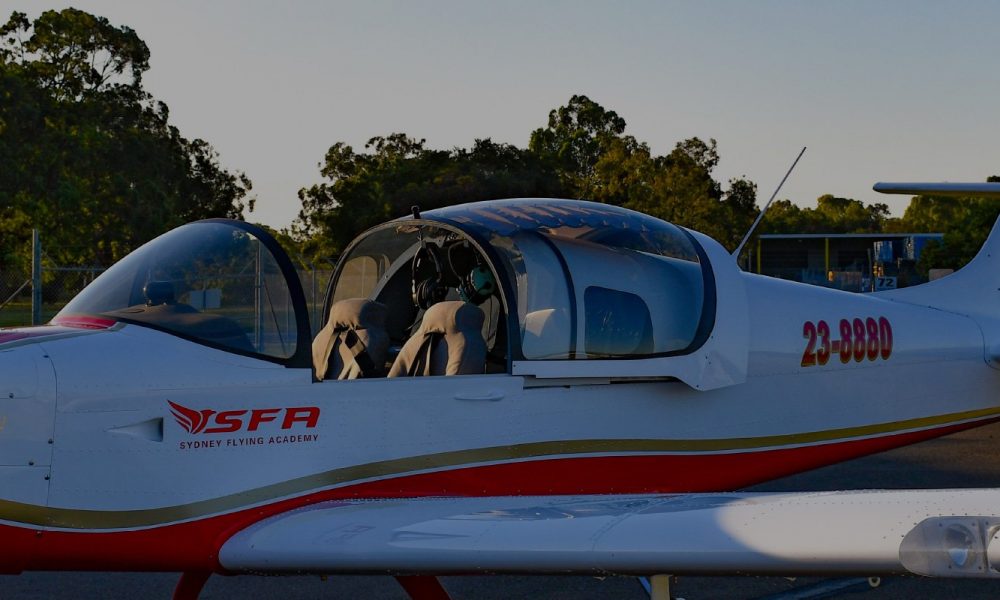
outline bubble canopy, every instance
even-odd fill
[[[185,225],[160,236],[131,253],[97,278],[58,313],[55,320],[76,315],[97,316],[165,331],[202,344],[291,366],[309,367],[310,363],[310,332],[306,307],[299,279],[285,253],[271,236],[258,227],[239,221],[213,219]]]
[[[509,321],[512,360],[622,359],[687,354],[699,348],[708,338],[715,321],[715,283],[710,261],[693,236],[682,228],[644,214],[614,206],[578,200],[518,199],[469,203],[427,211],[417,219],[403,218],[365,233],[348,249],[346,260],[370,254],[368,260],[392,253],[369,249],[386,245],[392,226],[398,235],[437,223],[465,232],[486,253],[498,277]]]
[[[441,258],[435,281],[448,295],[470,264],[489,263],[500,287],[495,296],[503,306],[501,317],[507,324],[504,338],[483,334],[494,354],[499,354],[501,341],[509,348],[509,360],[581,360],[644,358],[691,353],[707,340],[715,321],[715,285],[711,264],[693,236],[684,229],[643,214],[613,206],[577,200],[519,199],[470,203],[432,210],[375,227],[358,237],[345,252],[331,285],[331,303],[350,298],[365,298],[384,304],[388,308],[390,337],[395,344],[405,339],[405,325],[415,317],[411,299],[427,277],[418,276],[418,249],[426,247]],[[460,260],[466,253],[463,248],[480,257]],[[487,322],[498,314],[487,312]]]
[[[587,240],[596,243],[698,262],[699,258],[696,244],[681,228],[650,216],[616,206],[578,200],[534,199],[514,199],[468,203],[424,212],[424,218],[447,222],[478,234],[483,238],[500,237],[512,237],[520,233],[539,232],[554,236]]]

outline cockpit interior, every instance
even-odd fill
[[[477,374],[506,371],[508,354],[505,311],[497,279],[487,259],[473,241],[459,231],[442,226],[419,223],[392,223],[370,231],[349,248],[335,275],[327,322],[312,343],[317,379],[348,379],[361,377]]]

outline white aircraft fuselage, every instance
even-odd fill
[[[9,573],[25,570],[113,570],[226,571],[218,552],[232,535],[272,515],[326,501],[434,497],[561,496],[729,491],[794,473],[1000,420],[1000,373],[990,348],[1000,324],[993,314],[926,305],[918,293],[854,294],[744,273],[720,244],[693,233],[711,267],[715,322],[700,347],[681,355],[586,360],[510,358],[505,372],[464,375],[315,381],[313,368],[289,366],[207,345],[165,331],[105,315],[63,315],[48,326],[0,331],[0,568]],[[956,293],[963,294],[961,273],[953,275]]]

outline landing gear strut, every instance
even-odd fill
[[[197,600],[205,584],[211,575],[211,572],[183,572],[175,588],[172,598],[172,600]]]

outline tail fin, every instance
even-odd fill
[[[973,260],[956,272],[941,279],[921,285],[885,292],[878,293],[878,297],[931,307],[972,316],[977,315],[1000,316],[1000,219],[997,220],[984,244]],[[1000,183],[878,183],[873,187],[877,192],[899,194],[970,197],[991,197],[1000,199]]]

